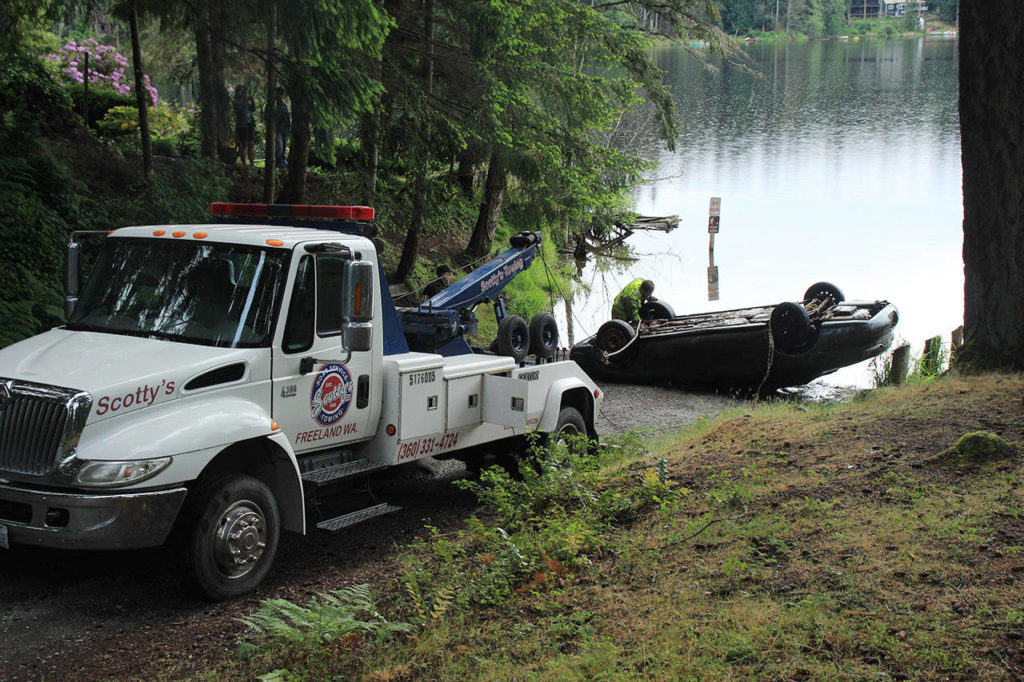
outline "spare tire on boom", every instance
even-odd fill
[[[549,312],[539,312],[532,317],[529,326],[530,347],[537,358],[545,359],[553,358],[557,350],[559,338],[557,323],[553,315]]]
[[[517,363],[522,363],[529,351],[530,341],[529,327],[526,322],[520,315],[508,315],[501,320],[498,327],[496,342],[498,354],[514,358]]]

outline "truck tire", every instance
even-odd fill
[[[214,600],[230,599],[249,592],[256,588],[267,574],[276,554],[279,542],[280,516],[273,494],[263,482],[250,476],[234,474],[213,480],[199,488],[187,511],[186,560],[190,575],[199,589]]]
[[[574,453],[581,454],[587,452],[587,445],[584,440],[587,436],[586,422],[580,412],[574,407],[566,407],[561,409],[555,429],[548,437],[548,444],[553,447],[561,444]]]
[[[525,320],[517,315],[509,315],[502,319],[499,324],[496,341],[498,354],[514,358],[517,363],[521,363],[529,352],[530,342],[529,328]]]
[[[538,358],[547,359],[553,358],[557,350],[559,338],[557,323],[553,315],[548,312],[535,313],[529,324],[530,347]]]

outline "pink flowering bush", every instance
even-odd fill
[[[92,38],[79,41],[74,41],[64,46],[60,51],[43,56],[43,58],[56,64],[65,79],[62,84],[73,82],[82,83],[85,79],[86,57],[88,53],[89,84],[108,88],[122,95],[131,94],[132,87],[128,73],[129,65],[128,60],[113,47],[101,44]],[[148,75],[144,73],[144,84],[149,96],[149,104],[156,106],[158,99],[157,89],[152,86]]]

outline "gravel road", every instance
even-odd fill
[[[623,433],[632,429],[648,430],[654,433],[662,433],[683,428],[706,416],[713,416],[728,408],[745,404],[747,400],[713,393],[692,393],[664,387],[616,384],[599,385],[605,394],[605,400],[596,421],[596,426],[599,434]]]

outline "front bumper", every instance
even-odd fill
[[[188,491],[184,487],[151,492],[90,494],[47,492],[22,488],[8,484],[0,486],[0,525],[7,526],[10,543],[54,548],[88,550],[118,550],[158,546],[166,540]]]

